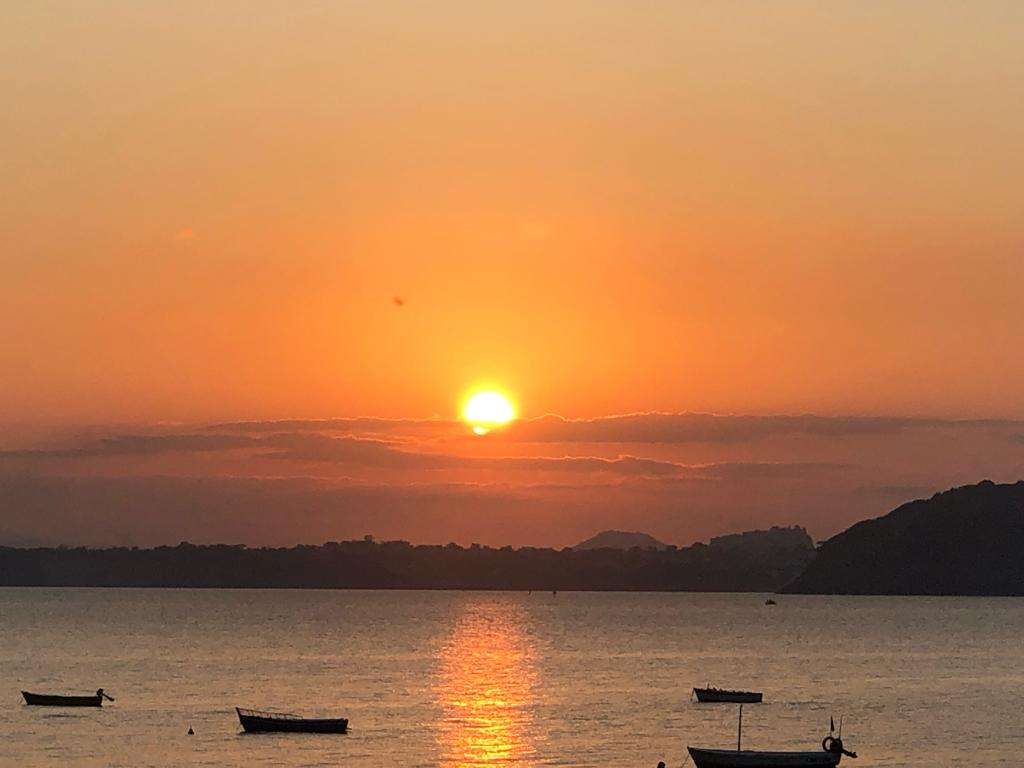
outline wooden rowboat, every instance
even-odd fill
[[[292,714],[252,710],[235,707],[244,732],[251,733],[288,732],[295,733],[343,733],[347,732],[348,718],[307,718]]]
[[[763,692],[756,692],[720,689],[711,687],[706,688],[694,688],[693,690],[698,702],[705,703],[761,703],[763,698]]]
[[[739,709],[739,718],[737,734],[737,746],[735,750],[697,748],[689,746],[687,748],[696,768],[833,768],[838,765],[843,755],[855,758],[857,753],[845,750],[841,737],[835,737],[830,734],[822,740],[821,751],[762,751],[742,749],[742,703]]]
[[[707,749],[688,747],[688,751],[696,768],[831,768],[838,765],[842,754],[823,751],[768,751]]]
[[[107,696],[102,688],[97,690],[95,694],[82,696],[38,694],[25,691],[21,691],[27,705],[40,706],[69,707],[101,707],[104,698],[110,701],[114,701],[113,697]]]

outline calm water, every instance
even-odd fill
[[[1024,599],[780,597],[778,607],[763,606],[764,596],[699,594],[501,593],[0,589],[0,668],[7,693],[0,697],[0,764],[24,766],[445,766],[554,765],[654,767],[660,758],[675,767],[684,761],[686,743],[727,747],[735,744],[736,707],[690,703],[691,685],[708,682],[764,689],[767,703],[744,709],[744,741],[751,748],[817,748],[831,714],[845,716],[844,739],[862,756],[852,766],[1018,766],[1024,742]],[[351,718],[349,736],[240,736],[234,705],[341,713]],[[100,710],[51,710],[22,706],[18,690],[89,692],[103,685],[118,701]]]

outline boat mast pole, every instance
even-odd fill
[[[743,705],[740,703],[739,712],[738,730],[737,739],[737,751],[741,751],[742,722]]]

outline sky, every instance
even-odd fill
[[[564,545],[604,527],[640,528],[680,544],[740,528],[795,522],[821,538],[907,499],[987,477],[1014,481],[1024,475],[1024,355],[1020,354],[1023,218],[1024,10],[1018,2],[525,2],[507,3],[63,2],[37,1],[4,8],[0,43],[0,324],[0,541],[104,544],[226,539],[257,543],[314,542],[367,533],[415,540]],[[523,421],[477,440],[456,419],[467,390],[491,385],[513,397]]]

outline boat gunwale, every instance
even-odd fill
[[[686,746],[687,750],[695,766],[701,766],[699,760],[711,765],[742,767],[742,766],[779,766],[779,768],[800,768],[804,765],[808,768],[830,768],[839,764],[841,756],[824,750],[796,750],[792,751],[774,750],[742,750]]]
[[[270,711],[258,710],[236,707],[237,713],[242,716],[271,720],[300,721],[305,720],[314,720],[318,718],[307,718],[297,714]],[[331,718],[320,718],[323,719],[333,719]]]

